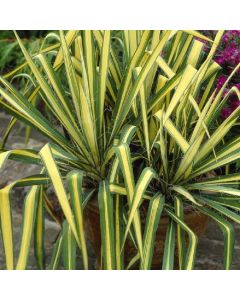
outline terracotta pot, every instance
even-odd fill
[[[99,266],[101,251],[101,240],[100,223],[100,219],[98,203],[96,198],[89,202],[85,209],[85,222],[86,226],[85,228],[87,237],[92,244],[95,253],[97,258],[96,264],[96,268],[100,268]],[[169,221],[169,217],[163,214],[160,219],[159,225],[157,229],[156,236],[156,241],[154,247],[153,257],[152,264],[152,269],[161,269],[162,264],[162,260],[164,249],[164,245],[167,228]],[[199,237],[205,232],[208,221],[208,217],[200,212],[195,211],[189,208],[185,213],[185,222],[197,235]],[[128,239],[125,244],[124,253],[124,262],[126,266],[134,256],[136,254],[136,250],[132,244]],[[178,267],[178,262],[177,247],[175,247],[175,269],[179,268]],[[143,226],[146,220],[146,219],[141,221]],[[137,266],[134,267],[137,268]]]

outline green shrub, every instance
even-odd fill
[[[35,253],[39,268],[44,268],[43,211],[48,208],[45,189],[49,184],[53,186],[65,218],[52,254],[52,263],[47,268],[58,268],[59,258],[63,256],[65,269],[76,268],[76,248],[81,250],[84,268],[88,269],[88,256],[84,230],[83,211],[93,197],[98,196],[101,223],[102,269],[126,269],[136,263],[141,270],[151,268],[155,234],[161,215],[167,214],[171,220],[166,237],[162,269],[169,269],[174,267],[175,228],[180,269],[193,269],[197,245],[197,236],[184,222],[185,209],[190,206],[214,219],[223,231],[225,244],[224,267],[230,269],[234,242],[234,234],[232,226],[227,219],[240,222],[238,192],[239,174],[220,174],[218,169],[228,166],[239,158],[239,137],[225,143],[224,138],[237,121],[240,109],[236,109],[220,126],[216,121],[223,106],[232,92],[239,94],[237,89],[232,89],[223,97],[224,86],[216,95],[214,85],[220,66],[212,60],[223,33],[218,32],[207,56],[202,56],[203,44],[194,37],[208,39],[194,31],[147,31],[71,31],[54,34],[58,42],[30,56],[17,34],[17,39],[28,65],[29,90],[27,96],[18,91],[9,81],[10,77],[21,71],[21,67],[5,77],[0,77],[0,105],[16,118],[40,132],[50,140],[39,152],[27,149],[2,150],[0,156],[0,168],[8,158],[42,165],[41,174],[21,179],[0,190],[0,202],[1,230],[3,238],[7,269],[26,269],[32,235],[35,240]],[[25,185],[32,186],[25,199],[22,237],[19,255],[14,263],[10,198],[12,188]],[[56,128],[32,103],[37,95],[58,122]],[[123,257],[126,238],[130,239],[136,248],[134,257],[130,257],[130,266],[125,265]],[[146,202],[149,216],[143,229],[141,209]],[[208,174],[214,170],[216,177],[210,179]],[[185,247],[185,233],[189,236]],[[66,180],[68,189],[63,185]]]

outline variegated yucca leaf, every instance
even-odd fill
[[[83,173],[83,172],[72,171],[67,176],[70,193],[70,196],[73,209],[73,213],[76,221],[76,226],[81,246],[81,250],[83,259],[83,264],[85,269],[88,269],[88,259],[86,242],[85,237],[84,226],[83,213],[83,209],[84,197],[82,189]]]
[[[63,233],[62,237],[63,239],[63,246],[62,253],[63,263],[64,269],[68,270],[72,270],[76,269],[76,241],[70,227],[67,223],[68,222],[64,222],[63,227]]]
[[[165,239],[164,250],[163,260],[162,267],[163,270],[172,270],[174,269],[174,265],[175,247],[175,243],[176,225],[173,220],[171,220],[168,225]]]
[[[141,269],[151,269],[155,239],[157,229],[159,225],[159,222],[164,205],[165,200],[163,195],[157,193],[150,202],[147,215],[146,222],[143,239],[143,257],[141,261]]]
[[[102,242],[103,254],[104,269],[111,270],[115,269],[116,264],[115,251],[114,227],[113,212],[113,200],[110,192],[109,185],[108,181],[100,182],[98,197],[100,216],[101,232],[101,236],[103,236]]]

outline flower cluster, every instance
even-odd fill
[[[231,73],[232,69],[240,62],[240,30],[229,30],[224,33],[222,40],[222,42],[217,53],[216,52],[215,61],[219,64],[224,68],[224,72],[227,74]],[[237,74],[240,75],[240,72]]]
[[[225,119],[229,116],[230,116],[233,111],[240,106],[240,102],[236,94],[231,94],[228,99],[228,103],[227,106],[222,109],[221,116],[224,120]],[[225,83],[227,79],[227,77],[223,75],[220,76],[219,77],[218,76],[216,88],[218,92],[219,91]],[[230,86],[235,86],[239,91],[240,89],[240,83],[236,83],[238,84],[233,84]],[[223,94],[224,97],[229,91],[229,88],[225,88]]]
[[[222,67],[222,71],[217,80],[216,87],[218,92],[222,88],[228,77],[240,61],[240,30],[227,30],[224,34],[220,45],[215,55],[214,60]],[[221,116],[225,120],[236,108],[240,106],[240,102],[236,94],[232,94],[228,99],[227,106],[222,109]],[[240,90],[240,68],[238,71],[228,84],[224,91],[224,97],[228,93],[229,89],[234,86]],[[211,32],[203,32],[210,36],[214,34],[212,30]]]

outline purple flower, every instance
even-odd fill
[[[224,107],[226,108],[223,108],[221,112],[221,116],[223,119],[227,119],[231,114],[231,113],[234,111],[230,108]]]
[[[227,34],[224,34],[223,38],[223,42],[226,43],[228,42],[229,38]]]
[[[217,78],[216,85],[216,93],[219,92],[226,82],[228,77],[232,72],[235,67],[239,64],[240,60],[240,30],[226,30],[223,36],[221,43],[218,48],[216,53],[214,59],[222,68],[222,74]],[[233,92],[228,98],[228,102],[221,112],[221,118],[225,119],[230,116],[232,112],[240,107],[240,102],[237,96]],[[221,96],[225,97],[228,92],[230,88],[234,86],[240,91],[240,67],[232,78],[227,85],[228,88],[224,88],[223,95]]]
[[[218,64],[221,65],[224,63],[224,59],[222,57],[218,57],[220,58],[215,59]]]
[[[218,77],[217,82],[217,89],[220,90],[226,81],[228,79],[223,75],[222,75]]]
[[[226,96],[226,95],[229,91],[229,89],[224,89],[223,93],[223,97]]]
[[[235,83],[235,87],[237,87],[239,91],[240,89],[240,83],[236,84]]]
[[[233,111],[239,107],[240,105],[240,101],[239,100],[235,100],[231,102],[231,107]]]

